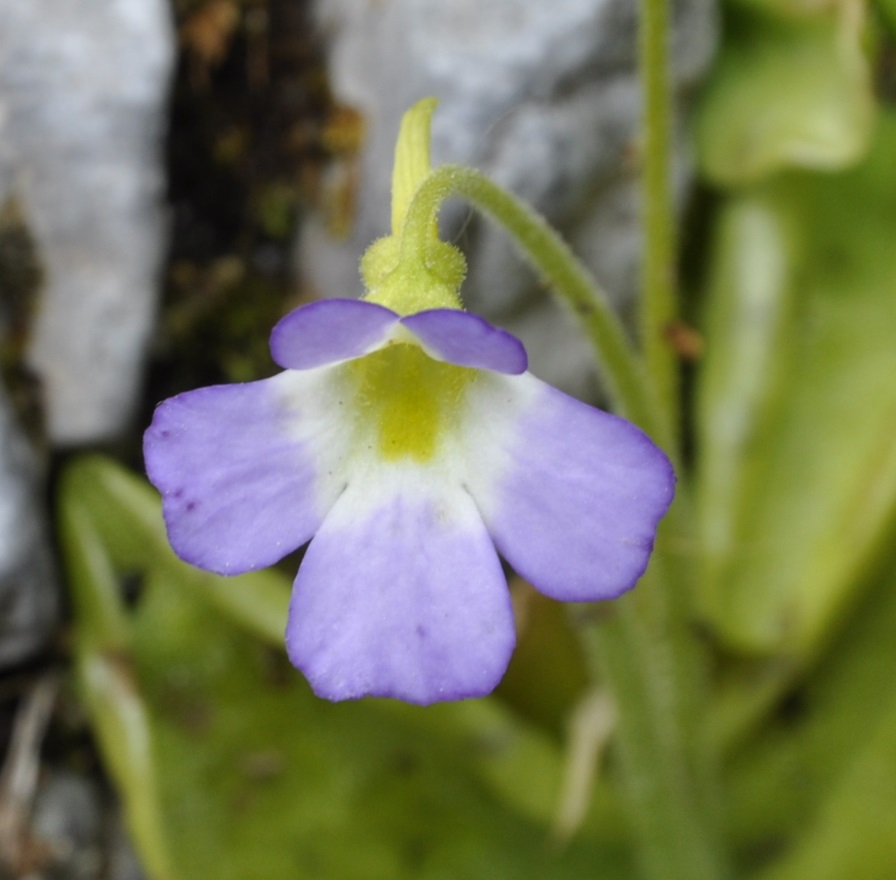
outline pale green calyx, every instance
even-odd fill
[[[415,211],[409,220],[409,209],[422,184],[432,172],[430,162],[431,118],[437,102],[433,97],[420,101],[404,114],[396,147],[392,183],[392,234],[373,242],[361,259],[361,272],[367,292],[364,298],[404,315],[435,308],[461,308],[460,287],[466,272],[466,262],[461,252],[451,245],[439,240],[436,217],[441,199],[437,198],[422,211]]]

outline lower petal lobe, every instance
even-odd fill
[[[321,476],[326,465],[309,438],[320,432],[319,395],[314,386],[320,370],[301,374],[291,373],[252,383],[201,388],[167,400],[158,407],[143,440],[147,474],[162,495],[163,510],[172,546],[181,558],[200,567],[223,574],[235,574],[268,566],[309,540],[338,491]],[[291,388],[299,382],[309,387]]]
[[[429,469],[403,465],[383,466],[350,486],[333,507],[308,549],[294,586],[286,637],[289,658],[305,674],[316,694],[335,701],[368,695],[392,697],[420,704],[489,694],[503,675],[516,639],[508,590],[499,560],[470,496],[459,486],[433,480]]]
[[[590,601],[613,598],[632,587],[646,568],[658,525],[674,495],[675,476],[667,457],[643,432],[629,422],[579,402],[526,373],[518,377],[493,376],[477,384],[470,397],[474,411],[468,419],[489,426],[468,438],[466,449],[472,466],[469,486],[499,551],[517,571],[544,594],[563,601]]]

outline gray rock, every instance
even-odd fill
[[[65,772],[55,771],[44,783],[38,791],[33,809],[32,832],[35,840],[46,853],[46,867],[24,880],[98,880],[103,876],[104,852],[104,819],[102,798],[97,784],[90,779]]]
[[[49,434],[56,443],[67,444],[109,439],[122,431],[132,411],[156,306],[156,285],[162,253],[164,226],[160,205],[163,184],[160,161],[164,105],[173,57],[173,37],[166,0],[0,0],[0,201],[15,193],[38,246],[45,283],[27,358],[43,382]]]
[[[39,482],[35,459],[11,412],[4,390],[0,385],[0,669],[25,660],[46,643],[56,624],[59,612],[59,597],[52,564],[39,489]]]
[[[621,310],[631,303],[637,291],[639,251],[637,176],[634,168],[639,115],[639,86],[636,74],[636,4],[631,0],[456,0],[445,4],[424,0],[381,0],[372,4],[348,0],[317,0],[318,21],[329,42],[329,72],[336,98],[363,112],[368,133],[361,160],[356,222],[348,240],[332,241],[317,218],[309,218],[300,238],[297,261],[308,282],[322,296],[354,295],[358,292],[357,259],[368,243],[388,231],[390,174],[393,146],[401,114],[417,99],[432,94],[441,100],[433,125],[433,161],[472,164],[531,203],[571,240]],[[462,208],[450,207],[442,215],[442,231],[448,238],[458,236],[471,265],[463,293],[471,307],[519,334],[527,345],[534,372],[578,394],[594,391],[588,350],[572,328],[572,322],[547,297],[502,234]],[[680,0],[675,6],[672,50],[675,82],[679,92],[696,81],[708,65],[716,42],[715,0]],[[680,189],[688,183],[685,149],[680,147]]]
[[[19,854],[18,877],[22,880],[145,880],[146,875],[139,863],[125,828],[120,808],[109,803],[108,796],[94,779],[68,771],[44,767],[42,781],[34,797],[28,829],[22,832],[27,839],[25,852]]]
[[[119,811],[115,811],[112,818],[108,847],[106,880],[146,880],[146,875],[139,861],[129,836],[126,830]]]

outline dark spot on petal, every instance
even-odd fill
[[[188,513],[194,511],[197,506],[197,501],[188,501],[185,505],[185,509]]]
[[[415,631],[417,635],[421,640],[427,638],[427,632],[425,627],[419,624],[418,624]]]

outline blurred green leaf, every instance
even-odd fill
[[[885,536],[885,527],[896,503],[896,406],[896,247],[896,119],[882,122],[872,157],[855,171],[829,176],[794,174],[732,199],[723,212],[708,288],[707,353],[699,375],[697,501],[704,560],[703,606],[717,631],[737,647],[792,657],[799,665],[823,642],[838,614],[852,601],[863,571]]]
[[[174,880],[158,795],[155,763],[153,758],[149,718],[133,675],[131,651],[131,632],[119,597],[120,587],[103,544],[77,494],[63,490],[60,505],[60,533],[73,600],[75,635],[74,644],[76,680],[79,692],[90,715],[97,739],[111,773],[118,783],[130,832],[144,859],[144,866],[151,880]]]
[[[896,872],[896,836],[894,828],[893,794],[896,788],[896,705],[891,705],[889,713],[875,729],[874,734],[855,750],[849,769],[823,804],[816,819],[801,837],[795,849],[773,868],[761,875],[762,880],[801,880],[810,876],[814,880],[840,880],[858,876],[865,880],[891,880]]]
[[[803,20],[815,18],[822,14],[829,14],[838,10],[840,14],[848,14],[848,8],[856,5],[854,0],[724,0],[729,6],[750,8],[772,14],[780,18],[795,20]]]
[[[880,10],[883,17],[889,26],[892,33],[896,34],[896,0],[876,0],[875,6]]]
[[[862,50],[863,16],[849,14],[849,8],[825,6],[818,15],[784,20],[738,9],[729,15],[726,44],[704,90],[695,123],[699,163],[706,178],[720,185],[737,186],[753,183],[774,172],[793,167],[832,170],[852,165],[866,153],[872,133],[875,110],[868,63]]]
[[[286,662],[279,634],[274,648],[268,622],[288,590],[287,579],[272,572],[261,588],[269,609],[242,625],[242,603],[226,598],[228,590],[250,595],[254,585],[245,578],[219,579],[177,561],[165,544],[157,496],[145,484],[104,459],[88,458],[71,464],[62,486],[62,511],[75,510],[90,534],[73,531],[66,558],[76,560],[87,548],[100,565],[82,569],[87,590],[95,576],[103,580],[101,594],[121,611],[111,581],[120,573],[143,575],[142,589],[114,659],[118,669],[128,669],[126,702],[115,682],[95,676],[88,705],[110,771],[133,815],[136,802],[164,816],[168,838],[134,835],[147,867],[169,847],[176,872],[151,875],[246,880],[292,875],[349,880],[353,878],[572,878],[597,870],[610,879],[631,876],[626,845],[587,835],[563,848],[552,843],[549,833],[562,770],[560,750],[551,738],[491,700],[447,704],[422,709],[384,700],[333,704],[315,698],[297,672]],[[80,588],[75,593],[78,632],[90,632],[95,610]],[[119,712],[136,721],[128,737],[105,721]],[[83,658],[87,669],[105,659],[94,640]]]
[[[769,880],[868,878],[896,877],[896,837],[891,833],[896,816],[892,793],[896,788],[896,695],[891,686],[896,657],[896,561],[892,559],[840,636],[834,641],[814,674],[789,697],[783,711],[731,765],[730,786],[734,835],[740,846],[757,854],[778,854],[761,876]]]
[[[480,877],[569,876],[584,852],[553,858],[543,829],[505,809],[470,773],[470,763],[502,761],[516,739],[492,725],[470,730],[458,738],[451,726],[423,733],[412,717],[373,703],[331,705],[315,699],[279,657],[225,626],[186,593],[157,588],[145,598],[136,620],[140,679],[156,712],[162,789],[176,854],[184,876],[243,880],[293,874],[338,878],[459,876]]]
[[[538,593],[529,585],[517,579],[513,593],[514,611],[518,629],[518,643],[506,675],[499,686],[497,693],[517,711],[560,737],[565,733],[565,723],[586,690],[588,681],[583,651],[563,605]]]

